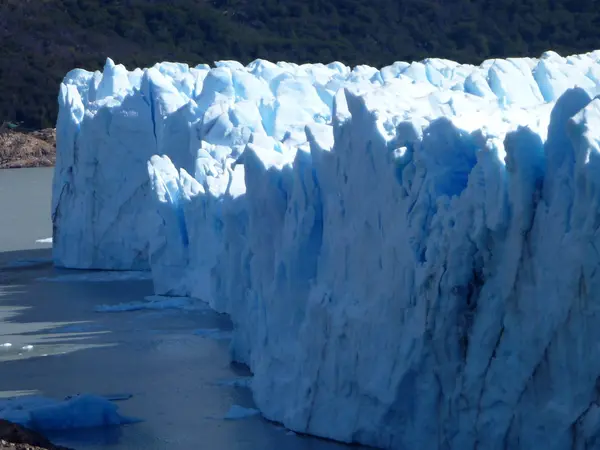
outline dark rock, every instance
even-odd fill
[[[0,419],[0,450],[70,450],[64,447],[54,445],[46,438],[41,434],[35,431],[3,419]]]
[[[56,133],[55,129],[48,129],[31,132],[19,131],[7,128],[5,124],[0,124],[0,169],[5,168],[48,167],[54,166],[56,158]]]

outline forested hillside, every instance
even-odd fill
[[[350,64],[386,65],[398,60],[416,60],[428,57],[443,57],[474,63],[490,57],[535,56],[550,48],[564,54],[600,49],[600,0],[253,0],[87,0],[0,0],[0,123],[4,120],[22,122],[28,128],[52,127],[57,113],[56,98],[60,81],[70,68],[100,69],[107,56],[128,66],[147,66],[162,60],[176,60],[194,65],[221,59],[233,59],[249,62],[256,58],[301,62],[338,60]]]

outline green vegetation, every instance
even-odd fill
[[[0,0],[0,120],[20,122],[31,129],[52,126],[56,119],[58,86],[64,74],[72,68],[101,69],[107,55],[129,67],[150,65],[163,60],[187,62],[193,65],[223,59],[235,59],[246,63],[256,58],[301,62],[338,60],[351,65],[364,64],[383,66],[398,60],[417,60],[429,57],[444,57],[474,64],[491,57],[537,56],[549,48],[566,55],[600,48],[600,8],[595,0],[212,0],[63,0]]]

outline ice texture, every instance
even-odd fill
[[[107,398],[89,394],[75,396],[61,401],[39,396],[29,396],[6,399],[0,399],[0,418],[8,420],[39,431],[50,431],[112,426],[131,423],[136,420],[121,416],[118,412],[118,407]]]
[[[262,414],[294,431],[385,448],[448,450],[594,449],[600,446],[600,309],[599,247],[600,159],[600,56],[598,52],[565,57],[549,51],[540,58],[489,60],[476,67],[438,59],[396,64],[379,70],[365,66],[349,68],[340,63],[308,65],[257,61],[245,67],[232,62],[219,63],[215,69],[162,63],[136,77],[109,62],[103,74],[72,72],[62,85],[57,174],[55,179],[54,252],[58,264],[128,269],[149,263],[157,294],[198,297],[231,316],[234,326],[231,347],[234,358],[251,366],[253,398]]]

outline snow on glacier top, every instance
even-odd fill
[[[99,232],[94,242],[75,219],[65,218],[61,230],[88,244],[74,252],[64,248],[59,238],[54,244],[57,263],[77,267],[118,268],[123,257],[121,233],[123,227],[146,227],[147,220],[134,218],[126,209],[144,204],[151,196],[147,188],[146,162],[154,155],[168,155],[172,162],[213,195],[240,195],[245,191],[244,169],[239,158],[248,144],[252,144],[253,152],[264,164],[282,167],[293,162],[297,151],[311,151],[306,126],[318,131],[318,142],[331,141],[334,125],[340,125],[350,117],[348,102],[356,102],[355,111],[363,113],[363,105],[376,119],[380,134],[388,141],[393,141],[400,123],[409,122],[421,133],[435,118],[446,117],[462,131],[478,134],[480,141],[493,143],[497,157],[504,161],[503,138],[510,131],[525,125],[545,139],[552,105],[566,89],[579,86],[592,97],[600,92],[600,52],[564,57],[548,51],[540,59],[528,58],[491,59],[477,66],[432,58],[417,62],[397,62],[381,69],[363,65],[352,68],[338,62],[327,64],[298,64],[257,60],[245,66],[235,61],[218,61],[212,68],[204,63],[193,68],[186,64],[163,62],[146,69],[129,70],[107,58],[103,73],[74,69],[65,76],[59,97],[60,110],[57,127],[59,161],[53,197],[53,215],[57,215],[59,200],[74,179],[68,168],[83,163],[75,179],[97,177],[95,207],[87,211],[87,222],[98,221]],[[123,269],[145,268],[148,250],[142,238],[124,244],[132,248]],[[78,193],[68,199],[72,206],[90,203]],[[109,169],[108,161],[116,158],[122,163]],[[128,216],[129,226],[115,218]]]
[[[85,116],[94,116],[107,107],[115,114],[134,121],[140,111],[136,91],[146,103],[150,102],[154,122],[177,112],[187,116],[189,122],[199,122],[199,141],[208,144],[241,150],[251,139],[253,133],[263,146],[268,139],[261,139],[260,135],[271,138],[270,148],[280,153],[287,149],[306,148],[305,126],[312,123],[332,124],[333,100],[342,88],[363,99],[369,110],[381,118],[383,128],[393,135],[393,125],[405,120],[411,120],[424,126],[439,116],[450,117],[457,126],[469,132],[481,129],[487,135],[500,137],[521,124],[542,132],[547,128],[549,107],[566,89],[576,86],[583,88],[593,97],[600,91],[599,51],[564,58],[553,52],[546,52],[540,59],[526,58],[493,59],[476,66],[432,58],[413,63],[397,62],[380,70],[367,66],[348,67],[341,63],[300,65],[282,62],[276,64],[258,59],[246,66],[234,61],[218,61],[213,69],[204,64],[191,68],[186,64],[161,62],[148,69],[130,71],[108,58],[103,72],[89,72],[78,68],[65,76],[62,89],[65,100],[71,103],[72,119],[77,125]],[[162,129],[155,126],[154,132],[160,142]],[[338,119],[343,108],[338,101]]]
[[[525,58],[494,59],[485,61],[479,66],[467,65],[448,60],[432,58],[413,63],[397,62],[380,70],[367,66],[348,67],[341,63],[300,65],[282,62],[276,64],[263,60],[256,60],[246,66],[234,61],[220,61],[215,63],[215,69],[203,64],[192,69],[186,64],[167,62],[158,63],[149,69],[136,69],[131,71],[107,58],[103,72],[90,72],[77,68],[66,75],[63,84],[75,86],[83,104],[93,115],[100,107],[120,104],[126,96],[137,90],[150,94],[147,80],[151,80],[152,91],[159,95],[163,114],[168,114],[191,102],[190,108],[204,112],[220,103],[243,104],[239,113],[251,122],[245,102],[269,104],[275,102],[287,109],[288,123],[299,120],[307,120],[306,112],[313,115],[309,122],[327,120],[335,93],[341,88],[350,88],[354,93],[373,92],[368,106],[393,114],[401,112],[410,117],[423,116],[458,115],[454,108],[476,103],[482,111],[515,105],[525,108],[554,101],[569,87],[579,86],[594,96],[598,89],[600,52],[595,52],[563,58],[554,52],[545,52],[540,59]],[[301,108],[286,108],[288,97]]]

